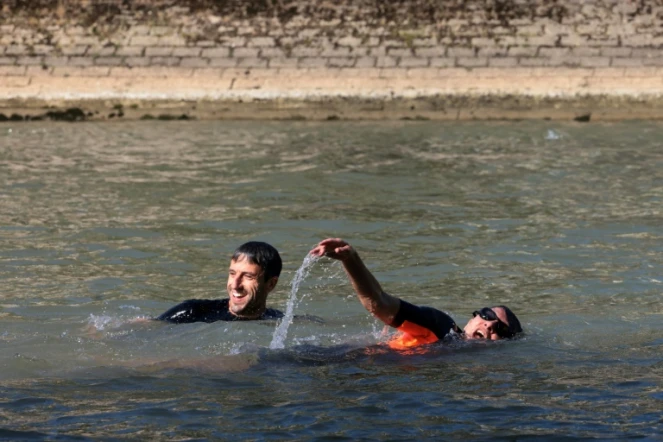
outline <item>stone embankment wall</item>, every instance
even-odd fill
[[[438,119],[507,118],[618,119],[663,117],[663,0],[340,0],[169,0],[16,0],[2,3],[0,14],[0,119],[219,118],[290,118],[294,119],[385,118]]]

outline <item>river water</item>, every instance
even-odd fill
[[[473,123],[394,122],[390,123],[216,122],[151,122],[99,124],[13,123],[0,127],[0,438],[43,440],[425,440],[658,439],[663,429],[663,337],[661,295],[663,288],[663,125],[659,123],[565,124],[557,122]],[[454,342],[407,353],[384,350],[384,328],[361,307],[337,262],[321,258],[299,286],[294,319],[280,345],[270,348],[278,322],[260,322],[172,325],[149,320],[184,299],[224,297],[229,255],[247,240],[267,240],[281,251],[285,268],[268,305],[285,311],[292,280],[309,250],[327,236],[350,240],[387,291],[418,304],[434,306],[450,313],[462,327],[476,308],[505,303],[520,317],[526,334],[519,340],[493,343]]]

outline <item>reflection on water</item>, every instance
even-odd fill
[[[565,125],[558,123],[441,123],[143,122],[118,124],[25,123],[0,126],[0,282],[0,438],[275,439],[444,439],[593,437],[602,439],[657,438],[663,429],[660,413],[663,390],[661,307],[663,155],[659,148],[663,125],[652,123]],[[291,282],[311,246],[331,235],[352,241],[386,290],[417,303],[441,307],[463,325],[476,307],[504,303],[514,308],[527,332],[518,342],[438,344],[421,353],[403,354],[376,346],[386,331],[360,307],[338,263],[323,259],[312,266],[298,289],[295,317],[280,348],[270,348],[278,322],[171,325],[148,320],[183,299],[224,297],[228,259],[236,246],[250,239],[270,242],[283,253],[284,271],[269,304],[285,311]]]

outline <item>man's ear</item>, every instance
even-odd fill
[[[274,289],[277,284],[278,280],[278,278],[279,277],[275,276],[268,280],[266,285],[267,285],[268,292],[270,292]]]

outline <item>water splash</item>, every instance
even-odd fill
[[[107,328],[116,328],[120,326],[124,321],[119,318],[106,315],[102,315],[98,316],[90,313],[87,326],[97,331],[103,330]]]
[[[296,273],[291,283],[291,293],[287,303],[285,315],[284,316],[278,325],[275,331],[269,349],[280,349],[284,348],[285,340],[287,336],[288,329],[292,321],[294,314],[294,310],[298,304],[297,294],[300,284],[308,275],[312,266],[320,259],[320,257],[308,254],[305,258],[302,264]]]
[[[552,129],[549,129],[547,132],[545,139],[548,140],[558,140],[562,138],[560,134],[556,131]]]

